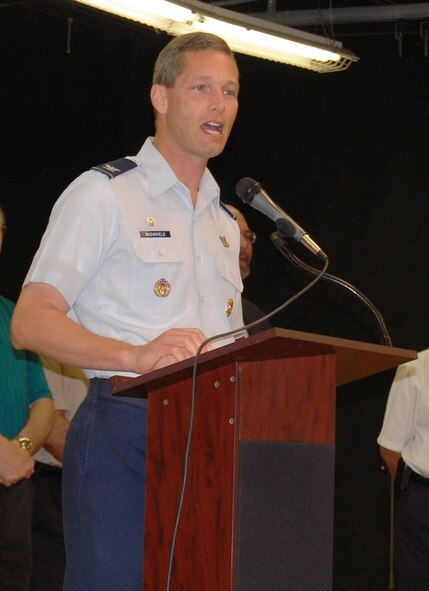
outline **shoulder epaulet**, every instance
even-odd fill
[[[236,218],[235,214],[232,213],[225,204],[221,201],[220,200],[220,205],[225,211],[232,219],[236,220]]]
[[[134,161],[127,158],[121,158],[116,160],[96,166],[95,166],[90,169],[101,172],[108,176],[109,180],[114,178],[136,167],[137,165]]]

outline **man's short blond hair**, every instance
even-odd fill
[[[209,50],[222,52],[230,56],[235,63],[235,58],[233,53],[229,46],[222,38],[210,33],[195,32],[179,36],[174,38],[163,48],[159,54],[155,64],[153,76],[153,84],[159,84],[169,88],[173,87],[178,76],[183,72],[184,66],[184,53],[191,52]]]

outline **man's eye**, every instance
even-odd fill
[[[225,89],[224,92],[225,95],[231,97],[236,97],[236,93],[235,90],[231,89]]]
[[[200,92],[204,90],[205,86],[206,85],[200,84],[199,84],[195,86],[195,90],[199,91]]]

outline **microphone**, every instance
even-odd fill
[[[304,246],[311,252],[316,255],[325,260],[327,256],[302,227],[298,224],[282,209],[274,202],[262,187],[259,182],[249,177],[245,177],[238,181],[236,188],[236,193],[241,200],[265,215],[270,219],[275,222],[279,233],[289,238],[292,238]]]

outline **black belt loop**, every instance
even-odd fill
[[[427,478],[413,471],[411,471],[411,480],[420,484],[421,485],[428,487],[429,487],[429,478]]]
[[[400,483],[400,490],[404,490],[408,488],[408,487],[412,472],[408,465],[404,464],[403,467]]]

